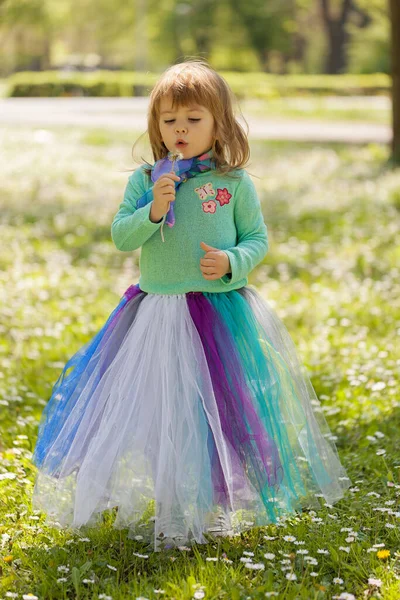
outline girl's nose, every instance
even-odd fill
[[[181,133],[186,132],[186,127],[180,126],[182,127],[178,127],[178,125],[175,129],[176,133],[183,132]]]

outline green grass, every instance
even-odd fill
[[[399,415],[400,251],[400,172],[388,170],[386,147],[253,142],[250,172],[261,177],[256,180],[271,241],[269,252],[250,278],[285,323],[308,370],[353,486],[344,499],[328,507],[320,497],[320,510],[289,516],[283,522],[203,546],[148,554],[142,542],[112,528],[114,513],[105,511],[99,528],[82,528],[80,535],[47,524],[43,513],[33,511],[30,504],[36,470],[31,461],[40,415],[64,362],[100,328],[127,287],[138,279],[138,253],[119,253],[110,239],[110,222],[119,205],[128,174],[133,136],[64,128],[45,130],[15,128],[2,131],[3,169],[0,221],[1,246],[0,259],[1,300],[0,333],[0,599],[31,593],[41,600],[155,598],[182,600],[204,597],[208,599],[244,600],[276,597],[280,600],[317,600],[338,598],[344,591],[358,598],[397,600],[400,596],[400,494]],[[380,592],[367,582],[372,577],[382,580]],[[391,555],[380,559],[377,552],[384,547]],[[287,574],[296,574],[296,580],[286,579]]]
[[[245,100],[241,102],[242,111],[255,117],[286,119],[328,121],[351,121],[372,123],[389,125],[391,121],[391,109],[382,98],[377,97],[370,103],[364,97],[319,97],[315,95],[308,97],[290,97],[275,98],[268,100]]]

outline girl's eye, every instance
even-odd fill
[[[198,122],[202,119],[198,118],[197,119],[195,118],[189,118],[189,121],[194,122]],[[175,122],[174,121],[174,119],[166,121],[163,122],[166,124]]]

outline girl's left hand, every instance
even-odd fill
[[[231,271],[230,263],[228,255],[223,251],[210,246],[201,241],[200,246],[206,252],[205,256],[200,261],[200,267],[203,277],[208,280],[215,280],[220,278]]]

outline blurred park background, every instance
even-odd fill
[[[174,0],[135,0],[128,4],[119,0],[112,3],[84,0],[78,4],[72,0],[1,0],[0,8],[0,94],[7,98],[36,97],[103,97],[146,98],[162,69],[189,56],[202,56],[224,75],[243,104],[244,114],[258,118],[250,129],[270,139],[321,139],[336,141],[392,141],[392,161],[400,162],[400,41],[400,7],[396,0],[208,0],[199,3]],[[63,123],[80,124],[75,113],[85,114],[102,122],[121,127],[145,124],[145,104],[124,102],[71,103],[2,103],[3,122],[23,121],[48,123],[52,116]],[[305,123],[299,125],[296,120],[309,118],[336,121],[336,126]],[[137,117],[136,121],[125,121],[126,113],[130,109]],[[349,130],[347,120],[360,121]],[[280,125],[264,122],[267,118],[279,121]],[[291,133],[287,132],[288,118],[292,124]],[[359,122],[370,123],[369,129]]]
[[[337,74],[341,73],[368,74],[390,72],[390,25],[388,0],[250,0],[204,0],[200,3],[178,0],[135,0],[131,2],[83,0],[78,3],[73,0],[1,0],[0,54],[1,74],[5,76],[17,71],[45,71],[49,69],[77,69],[87,71],[101,68],[128,71],[160,71],[186,55],[201,54],[207,57],[217,69],[244,73],[257,72],[284,74]]]
[[[29,598],[176,599],[208,598],[237,600],[278,596],[282,600],[374,599],[397,600],[400,596],[400,460],[399,451],[400,219],[399,118],[400,2],[395,0],[211,0],[183,2],[175,0],[113,0],[0,0],[0,150],[1,154],[0,253],[0,596]],[[184,548],[159,557],[147,556],[139,535],[135,541],[112,529],[113,514],[105,515],[102,527],[76,535],[44,522],[44,516],[29,505],[36,469],[30,464],[40,416],[65,362],[100,329],[126,289],[138,281],[140,252],[120,253],[111,243],[110,226],[131,170],[137,167],[141,156],[152,159],[147,139],[132,158],[132,145],[146,130],[147,95],[160,73],[171,64],[193,56],[206,58],[231,84],[250,129],[251,161],[249,168],[258,191],[270,241],[269,252],[249,278],[285,322],[311,378],[344,464],[354,484],[345,499],[331,507],[321,497],[321,507],[234,540],[224,540],[193,552]]]

